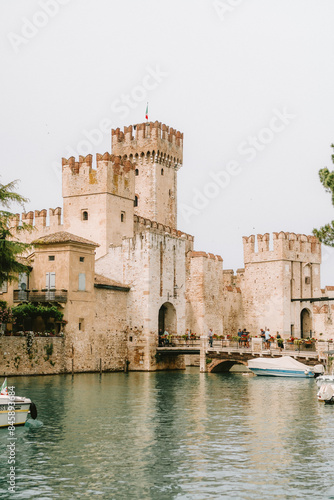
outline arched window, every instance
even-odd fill
[[[139,171],[137,167],[135,170],[135,176],[138,176],[139,175]]]
[[[82,210],[82,219],[83,221],[87,221],[88,219],[88,211],[84,210],[83,212]]]
[[[161,175],[164,175],[164,169],[162,167],[161,171]]]

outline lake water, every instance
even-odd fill
[[[334,408],[318,402],[316,398],[317,387],[314,380],[246,376],[239,374],[200,374],[197,368],[189,368],[184,372],[89,374],[10,378],[8,383],[16,386],[16,394],[30,397],[38,407],[38,419],[33,426],[15,428],[16,494],[8,493],[8,429],[0,429],[1,451],[0,498],[79,499],[91,498],[151,500],[188,499],[194,500],[215,499],[334,499],[334,445]]]

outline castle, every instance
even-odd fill
[[[24,373],[87,371],[108,370],[121,370],[126,362],[131,370],[151,370],[183,367],[184,360],[179,357],[157,364],[155,357],[159,330],[165,330],[174,335],[183,335],[187,329],[199,335],[206,335],[210,327],[217,335],[236,334],[237,328],[246,328],[253,335],[258,335],[261,328],[268,326],[273,333],[279,332],[282,337],[304,337],[321,335],[324,340],[333,336],[332,318],[334,287],[320,288],[321,245],[315,237],[291,233],[273,233],[272,242],[269,234],[244,237],[244,269],[224,270],[222,256],[194,250],[194,237],[177,229],[177,173],[183,162],[183,134],[159,122],[154,122],[112,130],[112,153],[97,154],[95,169],[92,156],[62,159],[63,210],[59,208],[18,214],[12,220],[13,231],[19,228],[22,220],[34,226],[34,232],[18,236],[23,241],[34,242],[34,249],[27,258],[31,269],[29,276],[20,276],[19,289],[25,292],[25,300],[35,300],[41,290],[62,309],[67,322],[65,338],[57,343],[55,368],[26,365]],[[20,296],[12,289],[18,285],[3,284],[1,298],[11,305],[20,304]],[[0,342],[0,357],[5,348]]]

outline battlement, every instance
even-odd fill
[[[222,262],[223,260],[221,256],[219,255],[215,255],[211,253],[208,253],[200,251],[192,251],[187,254],[188,257],[193,258],[204,257],[204,258]]]
[[[79,156],[79,162],[73,156],[67,159],[62,157],[62,178],[63,196],[64,198],[81,195],[85,195],[103,193],[108,193],[134,199],[134,166],[129,159],[124,159],[107,152],[103,154],[96,154],[96,169],[93,168],[93,155]],[[129,175],[133,172],[132,176]]]
[[[114,166],[115,173],[129,172],[129,171],[134,169],[134,165],[132,164],[130,160],[119,157],[109,153],[108,151],[103,154],[96,153],[96,167],[98,168],[104,165],[102,162],[111,162]],[[80,155],[77,162],[73,156],[67,159],[62,157],[62,165],[63,169],[67,167],[70,169],[73,174],[79,174],[81,169],[85,167],[89,169],[89,173],[96,172],[93,168],[93,156],[90,154],[85,157]]]
[[[31,233],[25,230],[25,234],[21,234],[20,237],[21,241],[27,242],[38,237],[36,235],[36,231],[40,232],[40,236],[48,232],[55,232],[61,230],[63,226],[62,223],[62,209],[58,207],[54,209],[50,207],[48,211],[46,209],[31,211],[20,214],[18,213],[13,215],[10,220],[10,228],[17,231],[23,223],[28,224],[35,230]]]
[[[238,269],[235,274],[233,269],[225,269],[227,270],[223,270],[223,280],[224,290],[227,291],[233,291],[239,293],[241,293],[240,283],[241,283],[243,277],[244,269]]]
[[[251,235],[247,237],[243,236],[244,256],[245,263],[250,262],[255,262],[277,260],[288,260],[319,263],[321,262],[321,245],[319,241],[315,236],[285,232],[273,232],[273,250],[270,249],[270,237],[269,233],[261,234],[257,234],[257,252],[255,249],[255,235]]]
[[[135,162],[143,161],[144,159],[171,166],[178,168],[182,165],[183,157],[183,133],[180,132],[157,121],[138,124],[133,126],[124,127],[123,133],[120,128],[112,129],[112,153]]]
[[[149,220],[149,219],[134,215],[135,233],[139,233],[144,231],[152,229],[161,234],[173,236],[179,238],[185,239],[192,242],[194,241],[194,237],[188,234],[178,230],[154,221]]]

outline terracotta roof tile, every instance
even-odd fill
[[[33,241],[32,244],[36,245],[43,245],[61,243],[80,243],[97,247],[100,245],[88,239],[86,239],[78,236],[64,231],[62,231],[43,236]]]
[[[101,285],[113,286],[117,287],[126,288],[130,289],[130,286],[116,281],[99,274],[95,274],[94,279],[94,284]]]

